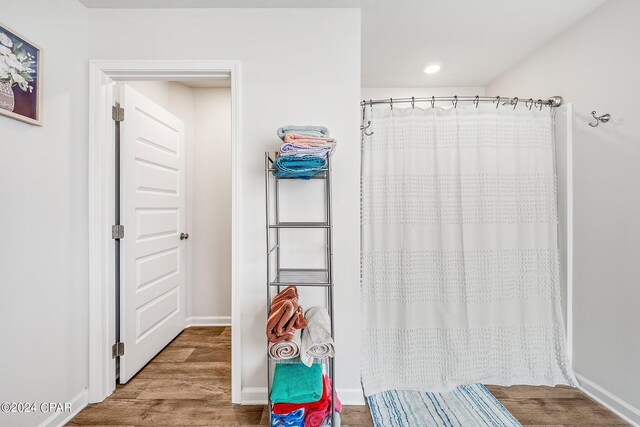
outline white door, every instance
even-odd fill
[[[121,240],[120,269],[120,336],[125,348],[120,360],[120,383],[125,383],[185,328],[185,240],[180,239],[185,223],[185,126],[183,122],[127,85],[121,85],[120,100],[126,114],[121,124],[121,222],[124,226],[126,236]]]

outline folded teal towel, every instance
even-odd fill
[[[290,178],[309,179],[318,173],[322,169],[326,167],[327,161],[325,158],[308,155],[304,155],[302,156],[290,156],[278,157],[274,164],[275,170],[275,176],[279,178]]]
[[[271,393],[271,399],[272,403],[284,403],[299,404],[319,401],[322,397],[323,387],[322,372],[322,368],[320,364],[313,364],[310,368],[301,363],[278,363],[276,364]]]

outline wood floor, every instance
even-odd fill
[[[269,425],[268,411],[262,406],[242,406],[230,404],[231,329],[223,327],[200,327],[187,329],[159,354],[126,385],[119,385],[113,395],[100,404],[89,405],[70,422],[69,426],[232,426],[258,426]],[[489,386],[490,390],[524,426],[623,426],[627,424],[577,390],[563,387],[501,387]],[[347,427],[373,426],[367,406],[346,406],[342,418],[342,426]]]

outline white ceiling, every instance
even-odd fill
[[[371,0],[79,0],[88,7],[115,8],[183,8],[213,7],[228,8],[321,8],[330,7],[362,9],[362,87],[485,86],[519,61],[604,3],[606,0]],[[426,76],[421,70],[432,61],[442,63],[441,72]]]

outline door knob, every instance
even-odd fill
[[[180,240],[184,240],[189,239],[189,234],[184,232],[180,234]]]

